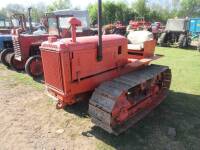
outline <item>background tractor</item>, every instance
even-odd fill
[[[144,43],[144,47],[140,47],[138,50],[138,54],[128,52],[132,50],[128,48],[128,41],[126,37],[114,34],[106,35],[102,35],[102,5],[101,0],[98,0],[98,36],[76,37],[76,28],[81,25],[81,21],[73,17],[69,19],[72,25],[71,34],[72,38],[59,39],[53,36],[48,37],[48,41],[43,42],[40,48],[43,64],[45,83],[49,94],[50,94],[58,100],[57,107],[59,109],[64,108],[65,106],[74,104],[81,100],[86,100],[85,96],[91,94],[89,102],[89,113],[95,125],[100,127],[110,133],[117,135],[125,131],[145,116],[162,102],[167,95],[171,81],[171,71],[167,66],[151,65],[150,61],[160,58],[154,54],[155,46],[155,40],[150,40]],[[133,51],[137,51],[134,48]]]
[[[88,14],[86,14],[86,11],[73,11],[67,10],[57,11],[50,13],[46,14],[46,20],[44,17],[43,22],[44,20],[43,24],[47,27],[48,31],[48,34],[47,32],[43,32],[33,31],[32,27],[30,11],[29,9],[29,28],[24,31],[19,30],[15,30],[12,35],[14,51],[13,53],[9,53],[7,52],[11,50],[6,49],[3,55],[2,60],[5,60],[4,64],[13,68],[18,71],[24,70],[25,68],[26,73],[27,73],[34,78],[40,77],[43,73],[42,64],[39,47],[43,41],[46,41],[48,36],[51,35],[59,37],[57,38],[64,37],[70,37],[71,35],[69,33],[68,29],[70,28],[70,24],[66,24],[69,17],[76,16],[81,19],[83,23],[83,27],[78,29],[77,34],[80,36],[85,35],[89,35],[93,33],[92,31],[88,29],[89,24],[88,19]]]
[[[151,26],[151,22],[147,21],[146,21],[144,17],[137,17],[133,20],[130,20],[129,24],[129,28],[133,30],[145,30],[143,29],[147,30],[150,30]]]
[[[187,48],[191,43],[191,38],[188,27],[189,23],[189,20],[187,19],[168,19],[165,30],[161,35],[158,40],[158,44],[161,46],[169,46],[174,45],[181,48]]]
[[[20,28],[23,29],[24,27],[24,23],[26,22],[22,23],[24,18],[25,18],[24,14],[15,14],[11,16],[9,21],[8,23],[10,24],[10,28],[12,28],[8,30]],[[13,48],[12,37],[13,36],[9,33],[10,34],[0,34],[0,52],[4,50],[5,49],[9,49]],[[2,26],[3,25],[7,24],[5,22],[5,18],[2,22]]]
[[[151,30],[150,30],[153,34],[155,40],[159,40],[158,39],[160,36],[162,32],[163,34],[164,28],[161,23],[162,22],[155,22],[151,24]]]
[[[6,55],[14,52],[13,48],[12,35],[12,34],[0,34],[0,62],[1,60],[3,64],[8,65],[9,65],[5,58]],[[23,14],[15,14],[10,17],[10,23],[12,28],[13,34],[14,32],[15,30],[20,29],[21,31],[25,31],[26,29],[25,15]]]
[[[126,36],[127,32],[126,31],[126,26],[125,26],[119,21],[115,22],[114,24],[110,24],[103,26],[103,33],[104,35],[113,34],[118,34],[124,36]]]
[[[2,34],[4,35],[0,35],[0,52],[4,50],[4,49],[8,49],[13,47],[12,42],[12,36],[9,34]]]
[[[200,18],[191,18],[190,21],[189,26],[189,30],[192,36],[192,40],[196,41],[197,45],[196,43],[197,47],[197,51],[198,49],[200,52]]]

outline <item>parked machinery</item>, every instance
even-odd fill
[[[9,49],[13,48],[12,37],[12,35],[10,34],[0,34],[0,52],[4,50],[5,49]],[[19,28],[23,29],[23,27],[24,27],[22,23],[19,22],[23,22],[19,20],[22,18],[24,18],[24,15],[22,14],[15,14],[11,16],[9,22],[6,22],[10,24],[10,28],[15,29]],[[5,25],[6,23],[4,22],[5,20],[1,23],[0,24]]]
[[[181,48],[187,48],[191,43],[191,39],[188,27],[188,19],[168,19],[165,30],[161,35],[158,40],[158,44],[161,46],[169,46],[173,45],[177,46]]]
[[[135,19],[130,21],[129,24],[130,27],[129,28],[133,30],[150,30],[151,26],[151,22],[147,21],[146,21],[144,17],[136,17]]]
[[[6,60],[6,56],[14,52],[13,48],[12,35],[13,34],[3,34],[1,35],[0,36],[0,61],[7,66],[9,65],[7,61]],[[19,29],[21,31],[25,31],[26,29],[25,15],[23,14],[18,14],[20,13],[16,14],[15,14],[10,17],[10,22],[12,29],[13,33],[14,33],[15,30]]]
[[[192,40],[196,40],[197,42],[197,50],[199,50],[200,52],[200,18],[191,18],[189,24],[189,32],[190,32],[192,36]]]
[[[155,40],[159,40],[158,39],[160,36],[162,32],[163,34],[164,28],[161,23],[162,22],[155,22],[151,24],[151,30],[150,30],[153,34]]]
[[[34,29],[32,28],[31,17],[30,12],[31,14],[31,8],[29,8],[29,14],[28,18],[29,24],[29,28],[27,28],[25,16],[20,14],[16,14],[14,18],[20,18],[14,21],[13,20],[14,24],[20,24],[21,28],[13,29],[12,30],[12,35],[13,49],[5,49],[1,54],[1,59],[3,64],[9,67],[11,67],[18,71],[20,71],[24,69],[26,63],[28,63],[28,61],[27,61],[30,57],[33,58],[33,56],[35,61],[32,60],[33,67],[36,71],[36,73],[34,72],[37,76],[39,71],[40,72],[38,65],[39,66],[38,56],[40,52],[39,51],[39,47],[41,42],[47,39],[48,35],[47,34],[39,35],[35,35],[34,33]],[[30,61],[29,63],[32,68]]]
[[[68,33],[68,28],[70,28],[70,24],[68,24],[67,27],[62,26],[67,23],[67,19],[72,16],[76,16],[81,19],[83,23],[85,28],[84,29],[80,28],[83,32],[78,32],[79,36],[89,34],[89,30],[85,30],[87,25],[89,25],[88,21],[88,17],[86,13],[81,13],[81,11],[58,11],[46,14],[47,22],[48,33],[43,32],[33,31],[31,23],[31,19],[30,10],[29,8],[29,26],[30,28],[25,30],[25,32],[22,31],[18,29],[19,30],[13,30],[12,38],[13,40],[14,49],[14,53],[7,53],[11,51],[7,49],[3,52],[6,54],[3,54],[1,59],[5,61],[1,61],[6,65],[11,67],[18,71],[25,70],[31,77],[35,78],[39,77],[44,74],[43,73],[42,64],[39,47],[43,41],[46,41],[48,36],[51,35],[59,37],[71,37]],[[80,12],[79,13],[78,16],[76,12]]]
[[[127,52],[131,49],[127,49],[128,43],[127,38],[119,35],[102,35],[101,10],[101,0],[98,0],[98,12],[99,36],[80,37],[76,38],[76,27],[81,25],[81,22],[77,19],[72,17],[69,21],[73,24],[72,29],[72,38],[58,39],[55,37],[50,36],[46,42],[43,42],[40,48],[43,64],[45,82],[48,93],[58,99],[57,108],[63,108],[68,105],[71,105],[80,101],[88,93],[93,93],[89,101],[89,113],[94,123],[108,132],[117,135],[123,132],[145,116],[162,102],[167,95],[171,81],[171,70],[166,66],[154,65],[150,65],[150,62],[158,58],[158,56],[154,55],[154,51],[147,48],[141,48],[140,51],[141,52],[140,56]]]
[[[9,34],[2,34],[4,35],[0,35],[0,52],[4,50],[5,49],[12,48],[13,47],[12,42],[12,36]]]
[[[124,36],[127,34],[126,30],[126,26],[125,26],[119,21],[115,22],[114,24],[110,24],[103,26],[103,33],[104,35],[113,34],[118,34]]]

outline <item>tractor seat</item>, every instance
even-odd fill
[[[140,51],[144,49],[144,44],[142,43],[140,44],[128,44],[128,50],[136,50]]]
[[[147,31],[130,31],[127,37],[129,42],[128,47],[129,50],[143,50],[144,48],[144,42],[148,41],[153,40],[153,34],[151,32]]]

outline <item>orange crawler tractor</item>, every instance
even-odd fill
[[[125,37],[118,35],[102,35],[101,12],[101,0],[99,0],[98,10],[99,36],[79,37],[76,38],[76,26],[80,26],[80,21],[74,17],[70,19],[73,25],[71,29],[72,38],[58,39],[55,37],[49,37],[47,41],[42,43],[41,48],[40,46],[43,65],[44,73],[47,90],[51,95],[58,99],[57,108],[64,108],[65,106],[74,104],[81,100],[86,94],[91,93],[92,95],[89,101],[89,113],[95,125],[100,127],[110,133],[117,135],[123,132],[145,116],[162,102],[165,98],[169,89],[171,81],[171,70],[166,66],[150,65],[150,61],[160,58],[154,54],[151,44],[153,44],[155,49],[155,41],[148,41],[139,53],[128,53],[132,50],[128,48],[128,41]],[[150,44],[150,50],[148,47]]]

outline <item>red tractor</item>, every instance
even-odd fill
[[[134,30],[145,30],[143,29],[149,30],[151,27],[151,23],[147,21],[146,21],[144,17],[138,17],[136,18],[134,19],[136,20],[131,20],[129,23],[131,29]]]
[[[31,21],[30,12],[30,8],[29,10],[29,29],[25,28],[27,27],[25,26],[22,31],[21,29],[13,30],[12,35],[14,50],[14,52],[10,53],[10,49],[3,51],[2,58],[0,59],[4,60],[4,64],[13,68],[18,71],[24,70],[25,68],[26,73],[30,75],[31,77],[35,78],[39,77],[43,75],[42,60],[41,62],[40,50],[39,48],[42,42],[46,41],[49,35],[52,35],[58,37],[58,38],[63,37],[69,37],[72,35],[68,34],[68,28],[70,28],[70,24],[66,27],[63,26],[69,17],[76,16],[75,11],[71,12],[67,11],[58,11],[46,14],[47,23],[48,33],[41,30],[33,31]],[[82,31],[77,33],[81,36],[82,35],[93,34],[87,30],[82,29]],[[83,14],[77,17],[84,19],[85,15],[86,14]],[[87,19],[82,21],[86,24],[87,23]],[[24,21],[25,23],[25,19],[23,19]]]
[[[23,14],[15,14],[10,17],[10,18],[12,29],[12,34],[10,34],[7,36],[11,38],[8,40],[6,40],[6,44],[3,45],[7,45],[2,47],[3,48],[0,54],[0,60],[4,65],[9,66],[8,59],[8,57],[7,56],[14,52],[13,48],[12,35],[16,30],[24,31],[26,30],[26,26],[25,15]]]
[[[168,93],[171,81],[171,72],[168,66],[151,65],[150,62],[160,57],[154,55],[155,45],[155,41],[151,40],[144,43],[144,48],[139,49],[137,53],[133,53],[138,50],[128,49],[128,41],[125,37],[118,35],[102,35],[102,11],[101,0],[99,0],[98,9],[98,36],[76,37],[76,27],[81,25],[81,22],[77,19],[72,17],[70,21],[72,24],[72,38],[59,39],[50,36],[46,42],[43,42],[40,48],[43,64],[45,82],[48,92],[58,100],[57,107],[58,109],[63,108],[68,105],[71,105],[81,100],[85,100],[85,95],[91,93],[92,95],[89,101],[89,113],[92,118],[92,121],[98,126],[110,133],[117,135],[123,132],[145,116],[156,107],[164,100]]]

